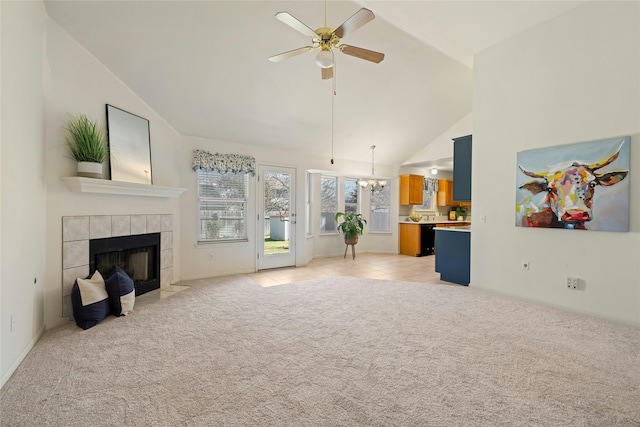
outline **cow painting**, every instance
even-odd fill
[[[561,152],[553,149],[531,150],[536,153],[526,152],[518,153],[519,178],[518,182],[519,198],[516,203],[516,225],[522,227],[560,228],[585,230],[594,229],[617,231],[628,231],[628,184],[624,192],[611,192],[612,188],[626,179],[629,173],[628,166],[629,137],[560,147]],[[562,163],[540,168],[542,159],[552,160],[554,157]],[[579,157],[584,159],[587,154],[600,156],[587,161],[574,159]],[[531,161],[532,165],[528,165],[527,160]],[[606,222],[611,219],[612,225]],[[554,154],[562,154],[556,158]]]

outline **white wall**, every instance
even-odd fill
[[[335,164],[331,165],[328,157],[311,156],[305,153],[280,150],[254,145],[248,145],[202,138],[182,136],[180,162],[181,186],[188,189],[181,198],[180,205],[182,228],[181,255],[182,280],[242,273],[255,272],[257,267],[256,252],[256,221],[248,221],[248,242],[203,244],[197,245],[197,174],[191,169],[194,149],[203,149],[213,153],[232,153],[252,156],[256,158],[256,163],[291,167],[296,169],[296,205],[298,214],[296,240],[297,252],[296,265],[303,266],[313,257],[318,257],[342,254],[344,250],[343,237],[339,235],[327,236],[318,236],[318,224],[312,224],[312,237],[305,234],[305,202],[307,171],[321,169],[334,174],[346,174],[356,177],[369,175],[371,166],[370,162],[356,162],[336,159]],[[358,250],[363,251],[397,253],[397,226],[392,222],[391,233],[379,235],[365,235],[358,244]],[[251,177],[248,218],[256,219],[256,179]],[[319,217],[319,179],[314,180],[313,203],[314,218]],[[376,172],[382,176],[390,174],[392,168],[382,165],[376,165]],[[397,217],[397,204],[392,203],[392,219]],[[214,253],[213,260],[209,260],[209,253]],[[366,201],[363,206],[369,207]]]
[[[640,187],[637,176],[640,170],[640,2],[595,2],[584,5],[476,55],[474,61],[473,217],[471,285],[602,317],[640,324]],[[625,233],[516,228],[514,217],[516,153],[523,150],[623,136],[631,136],[630,231]],[[583,291],[568,290],[564,284],[568,275],[581,277],[587,285]],[[531,261],[531,271],[521,271],[520,263],[524,260]],[[487,223],[479,221],[486,214]]]
[[[4,384],[43,331],[43,297],[45,248],[43,243],[46,211],[44,207],[45,191],[44,172],[44,135],[43,58],[46,16],[42,2],[0,2],[1,18],[1,106],[1,167],[0,252],[1,256],[0,291],[1,298],[0,309],[0,385]],[[15,328],[11,328],[11,315],[16,319]]]
[[[75,114],[84,113],[95,119],[102,125],[106,125],[105,104],[110,104],[150,120],[150,128],[153,184],[162,186],[180,187],[179,162],[179,136],[167,123],[143,102],[94,57],[73,39],[53,21],[47,20],[46,75],[46,156],[45,173],[47,185],[46,202],[46,272],[44,317],[47,329],[67,319],[62,319],[62,216],[78,215],[161,214],[174,214],[174,242],[180,241],[180,219],[179,200],[175,198],[165,198],[109,195],[70,192],[59,177],[76,176],[76,163],[67,157],[65,142],[66,134],[62,128],[69,112]],[[180,248],[175,244],[174,253],[174,283],[180,276],[179,264]]]
[[[425,162],[433,162],[439,160],[453,158],[453,138],[469,135],[473,133],[473,112],[471,112],[456,123],[436,139],[428,143],[424,148],[404,162],[403,165],[409,166],[413,164]]]

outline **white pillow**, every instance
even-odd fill
[[[104,300],[108,298],[104,279],[97,269],[90,279],[85,279],[77,278],[77,281],[83,306],[86,306]]]

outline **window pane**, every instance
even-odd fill
[[[386,185],[382,190],[372,193],[371,200],[371,217],[369,220],[370,231],[387,232],[390,230],[390,185]]]
[[[199,211],[198,225],[199,233],[198,242],[205,242],[231,240],[247,240],[246,220],[248,185],[248,175],[243,173],[238,174],[230,173],[223,174],[210,171],[198,171],[198,189]]]
[[[357,179],[347,178],[345,180],[345,212],[349,212],[358,213],[359,209],[358,204],[358,188]]]
[[[423,193],[423,204],[419,206],[416,206],[416,209],[432,211],[435,210],[435,198],[436,196],[434,192],[430,190],[424,190]]]
[[[335,217],[337,210],[337,177],[329,177],[321,176],[321,204],[320,233],[333,233],[337,232],[336,228]]]

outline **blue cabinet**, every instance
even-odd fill
[[[471,202],[471,178],[472,156],[472,135],[468,135],[463,137],[453,139],[454,143],[454,156],[453,179],[453,201],[462,202]]]
[[[468,286],[470,282],[470,242],[471,232],[442,229],[436,229],[436,237],[435,241],[436,247],[435,271],[440,273],[441,280],[458,284]]]

